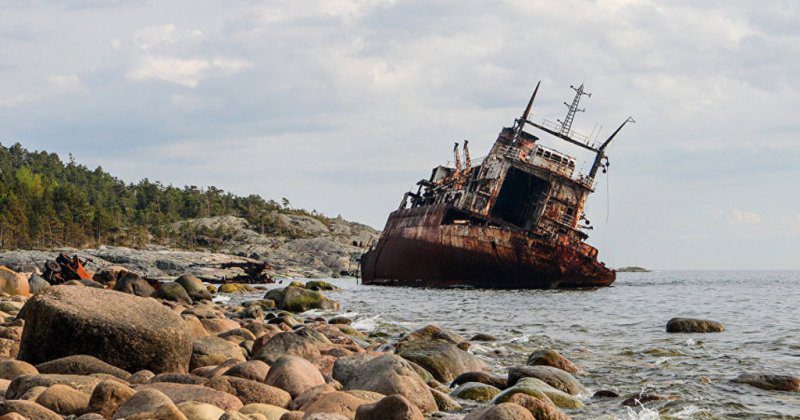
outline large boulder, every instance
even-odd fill
[[[261,347],[254,351],[253,358],[269,364],[273,363],[283,356],[288,355],[301,357],[307,359],[311,359],[320,355],[319,346],[320,342],[308,337],[290,332],[283,332],[277,334],[272,337]]]
[[[205,366],[214,365],[218,365],[228,360],[233,359],[243,362],[246,360],[240,347],[232,342],[216,336],[207,336],[202,338],[193,340],[192,351],[190,365],[190,370]]]
[[[20,345],[19,359],[37,364],[67,356],[84,354],[89,355],[129,372],[134,372],[145,369],[158,373],[165,372],[186,372],[192,352],[192,346],[188,329],[180,316],[154,300],[103,289],[57,286],[30,299],[18,316],[26,320]]]
[[[436,380],[443,382],[450,382],[462,373],[482,370],[486,367],[483,362],[451,342],[440,339],[424,340],[420,339],[406,342],[399,347],[397,353],[403,358],[414,362],[421,366],[431,373]]]
[[[278,359],[270,368],[265,380],[266,384],[279,388],[289,393],[293,399],[314,387],[325,384],[324,378],[317,368],[311,363],[303,358],[292,356],[285,356]]]
[[[207,300],[211,300],[212,296],[202,281],[198,278],[191,274],[184,274],[176,279],[175,282],[181,285],[185,290],[190,298],[194,300],[199,300],[203,299]]]
[[[125,272],[115,283],[114,290],[143,297],[150,297],[155,293],[155,289],[144,279],[135,273]]]
[[[320,292],[293,286],[289,286],[284,289],[282,298],[278,305],[279,309],[287,310],[293,312],[304,312],[313,309],[332,310],[330,311],[338,310],[340,306],[339,303],[324,296]]]
[[[0,266],[0,293],[7,293],[11,295],[18,295],[27,296],[30,294],[28,281],[25,276],[10,269],[4,266]]]
[[[699,333],[722,332],[725,330],[724,325],[718,322],[709,320],[686,318],[673,318],[669,320],[666,326],[666,332],[671,333]]]
[[[408,362],[399,356],[392,354],[387,354],[375,358],[353,368],[343,385],[346,390],[364,390],[376,392],[385,395],[398,394],[404,396],[424,412],[430,412],[437,409],[436,403],[427,385]]]
[[[800,376],[765,374],[742,374],[733,380],[733,382],[746,384],[761,389],[768,390],[796,392],[800,392]]]

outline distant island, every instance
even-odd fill
[[[623,267],[616,269],[616,272],[633,272],[638,273],[648,272],[652,271],[645,268],[636,266],[625,266],[627,267]]]

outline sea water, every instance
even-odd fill
[[[766,391],[730,381],[741,373],[800,374],[800,271],[659,271],[647,273],[621,273],[612,287],[589,290],[503,290],[406,288],[362,285],[355,279],[328,279],[343,290],[324,293],[341,302],[344,314],[352,318],[356,328],[367,331],[383,331],[395,337],[429,324],[435,324],[454,331],[467,338],[477,333],[491,334],[499,339],[495,342],[473,343],[470,351],[487,361],[493,371],[505,375],[507,367],[525,363],[527,356],[538,348],[554,348],[586,371],[576,376],[590,391],[614,390],[621,398],[593,399],[583,395],[586,406],[579,410],[564,410],[575,419],[635,419],[800,418],[800,393]],[[668,320],[676,316],[703,318],[723,322],[726,332],[705,334],[667,334],[664,329]],[[659,394],[675,398],[633,407],[622,406],[621,401],[626,397],[643,393]]]

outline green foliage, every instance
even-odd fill
[[[238,197],[212,186],[204,189],[192,185],[179,188],[144,179],[135,184],[126,184],[121,180],[112,176],[99,167],[93,170],[76,163],[71,157],[66,164],[56,154],[26,150],[18,143],[8,147],[0,146],[0,249],[27,248],[43,248],[63,246],[83,247],[104,244],[140,247],[152,242],[192,247],[213,247],[231,236],[233,232],[224,227],[213,229],[193,227],[189,224],[183,224],[177,229],[171,227],[177,222],[195,218],[230,215],[246,218],[252,229],[264,234],[283,235],[288,234],[276,221],[275,215],[279,213],[303,214],[317,218],[327,224],[331,220],[319,214],[291,208],[285,198],[279,203],[254,195]]]

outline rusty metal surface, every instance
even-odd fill
[[[521,118],[516,119],[514,126],[502,129],[489,153],[474,167],[464,140],[466,167],[462,167],[457,142],[453,148],[455,168],[440,167],[434,169],[430,178],[419,181],[416,194],[410,191],[405,194],[399,209],[391,214],[380,239],[362,258],[362,272],[365,284],[375,283],[432,286],[470,285],[483,287],[524,288],[587,287],[611,285],[616,274],[597,260],[598,250],[584,242],[588,237],[585,231],[592,229],[584,213],[586,200],[594,190],[595,175],[601,164],[604,173],[608,166],[605,149],[625,124],[621,125],[599,148],[589,144],[589,139],[570,130],[577,109],[577,100],[570,105],[570,112],[558,132],[528,120],[540,84],[538,84]],[[523,130],[528,126],[539,128],[543,133],[596,153],[592,170],[587,174],[577,172],[574,158],[558,150],[538,144],[540,138]],[[584,91],[582,84],[576,91],[578,100]]]

